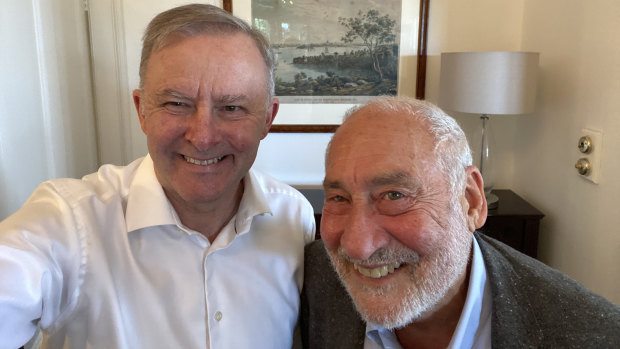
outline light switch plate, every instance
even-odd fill
[[[602,131],[592,129],[588,128],[583,128],[580,137],[585,136],[589,136],[591,140],[592,145],[592,149],[587,154],[583,154],[578,151],[579,157],[583,157],[587,159],[590,163],[591,169],[589,175],[580,175],[581,177],[594,183],[598,184],[600,179],[603,135]]]

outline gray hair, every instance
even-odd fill
[[[434,104],[410,97],[400,96],[380,96],[362,105],[352,107],[345,114],[343,122],[362,109],[370,107],[386,112],[408,115],[416,120],[427,123],[427,129],[435,140],[434,151],[437,161],[449,184],[452,195],[456,196],[464,190],[465,182],[465,168],[472,165],[472,155],[465,135],[461,128],[455,120]],[[326,157],[328,157],[331,141],[327,148]]]
[[[244,21],[215,6],[204,4],[190,4],[167,10],[154,17],[148,25],[144,34],[139,73],[140,79],[140,87],[144,85],[145,73],[149,58],[153,52],[166,46],[166,40],[170,35],[175,34],[187,37],[191,37],[203,34],[229,34],[244,33],[254,41],[262,56],[268,71],[268,102],[274,95],[274,74],[275,62],[273,53],[267,40],[259,30],[253,28]]]

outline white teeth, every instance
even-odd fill
[[[374,278],[380,278],[392,273],[402,265],[397,262],[391,264],[387,265],[388,264],[371,269],[365,268],[357,264],[354,264],[354,268],[360,272],[363,276]]]
[[[198,165],[207,165],[214,164],[220,161],[223,157],[221,157],[205,160],[199,160],[186,156],[184,156],[185,160],[189,163],[190,163]]]

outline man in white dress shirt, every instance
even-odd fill
[[[57,179],[40,184],[23,207],[0,224],[0,348],[16,348],[25,344],[50,348],[290,348],[294,342],[303,274],[303,249],[314,237],[313,209],[305,198],[294,189],[252,169],[260,141],[266,136],[280,105],[274,95],[273,57],[264,37],[241,20],[214,6],[193,4],[164,11],[151,21],[145,33],[140,70],[140,87],[132,94],[150,154],[123,167],[103,165],[98,172],[78,179]]]

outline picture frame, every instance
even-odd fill
[[[275,123],[271,127],[270,132],[279,133],[330,133],[335,131],[338,127],[340,123],[334,121],[316,124],[307,122],[297,123],[293,123],[286,120],[282,123],[277,122],[281,114],[296,115],[303,113],[312,113],[316,115],[332,114],[342,116],[345,110],[352,106],[345,104],[312,104],[310,108],[303,104],[281,104],[279,113]],[[415,68],[415,82],[414,91],[407,91],[409,95],[413,95],[418,99],[425,99],[425,93],[428,26],[428,19],[430,0],[402,0],[403,4],[403,8],[415,8],[415,2],[419,2],[418,10],[417,44]],[[252,15],[251,12],[251,0],[222,0],[222,7],[227,11],[251,22]],[[403,93],[401,86],[403,61],[401,60],[399,69],[400,71],[398,95]],[[408,35],[407,32],[403,31],[404,23],[401,26],[401,35]],[[411,36],[404,39],[411,42]],[[411,61],[406,63],[411,65]]]

